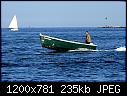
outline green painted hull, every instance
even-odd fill
[[[92,50],[96,50],[96,46],[98,46],[93,44],[88,44],[76,42],[64,40],[52,37],[51,37],[44,35],[40,34],[40,38],[42,47],[44,47],[50,49],[63,51],[72,50],[79,49],[80,48]]]

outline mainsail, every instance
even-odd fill
[[[11,31],[18,31],[18,28],[16,15],[15,15],[12,20],[9,26],[10,29],[11,27]]]

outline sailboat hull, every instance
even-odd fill
[[[88,44],[77,42],[69,41],[56,38],[47,36],[45,35],[41,35],[40,33],[40,38],[42,47],[44,47],[50,49],[62,51],[73,50],[81,48],[89,50],[96,50],[96,46],[98,46],[93,44]]]
[[[18,29],[9,29],[12,31],[18,31]]]

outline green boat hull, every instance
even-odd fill
[[[89,50],[96,50],[96,46],[98,46],[93,44],[88,44],[76,42],[64,40],[52,37],[51,37],[44,35],[40,34],[40,38],[42,47],[48,48],[49,49],[62,51],[73,50],[81,48]]]

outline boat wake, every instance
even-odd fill
[[[117,51],[126,51],[126,47],[124,46],[125,47],[120,47],[114,50]]]
[[[117,51],[126,51],[126,47],[119,47],[119,48],[108,50],[92,50],[90,49],[80,48],[73,50],[69,50],[69,52],[74,52],[78,51],[78,52],[82,51],[86,51],[97,52],[104,52],[108,51],[106,52]]]
[[[79,48],[74,50],[69,50],[69,52],[81,51],[92,51],[89,49],[83,48]]]

